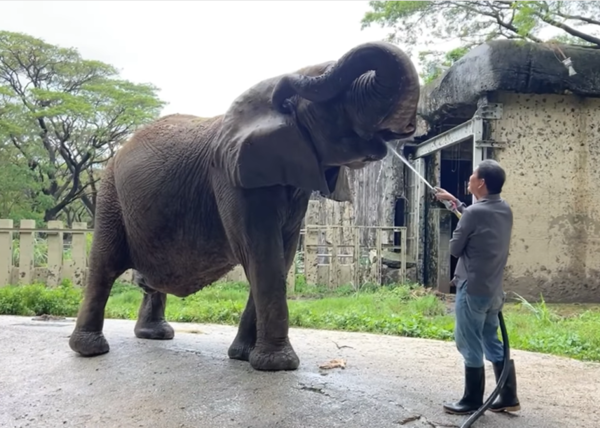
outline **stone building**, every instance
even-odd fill
[[[423,121],[413,140],[397,145],[414,166],[433,184],[447,189],[469,205],[473,202],[466,190],[469,177],[474,167],[485,158],[497,159],[505,168],[508,176],[503,195],[514,211],[514,228],[505,282],[506,290],[515,292],[529,299],[538,299],[542,293],[546,301],[575,302],[600,302],[600,196],[598,192],[600,152],[600,51],[586,48],[507,41],[492,41],[477,47],[456,63],[435,82],[423,88],[419,109]],[[409,278],[448,293],[456,262],[449,254],[449,240],[457,222],[455,217],[434,200],[433,196],[398,159],[390,155],[384,161],[352,173],[354,205],[320,200],[322,223],[340,219],[339,210],[353,210],[348,217],[356,225],[404,226],[408,228],[406,253]],[[567,57],[571,60],[573,74],[569,70]]]

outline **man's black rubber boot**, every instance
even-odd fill
[[[471,414],[478,410],[483,404],[483,400],[485,385],[485,367],[475,368],[465,367],[465,385],[464,394],[461,400],[455,403],[449,404],[445,404],[443,407],[445,412],[448,413],[460,415]]]
[[[517,396],[517,386],[515,366],[513,360],[510,360],[508,368],[509,372],[505,385],[501,390],[497,398],[488,409],[494,412],[514,412],[521,409],[518,397]],[[503,367],[503,363],[493,364],[496,382],[498,382],[502,373]]]

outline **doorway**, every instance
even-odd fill
[[[407,213],[406,212],[406,201],[403,197],[396,200],[394,210],[394,227],[404,227],[406,226],[405,222]],[[400,248],[401,242],[401,232],[394,232],[394,247],[393,252],[398,253],[402,252],[406,252],[406,248]]]
[[[441,150],[440,173],[440,186],[444,189],[451,193],[468,206],[472,204],[472,198],[467,189],[469,179],[472,173],[473,157],[473,145],[472,138],[450,147]],[[453,278],[458,260],[450,255],[450,276],[449,281]],[[458,223],[458,218],[453,215],[451,222],[451,233],[453,233]],[[455,294],[455,287],[451,287],[450,293]]]

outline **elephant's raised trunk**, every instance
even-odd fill
[[[285,101],[296,94],[310,101],[317,102],[327,101],[344,92],[348,106],[348,112],[355,120],[355,131],[362,137],[369,139],[375,132],[385,130],[398,137],[414,133],[416,118],[416,109],[419,96],[419,84],[417,72],[410,58],[400,49],[392,44],[384,42],[370,42],[358,46],[348,52],[336,63],[330,67],[322,75],[313,77],[294,74],[283,77],[273,91],[272,100],[274,107],[286,113]]]

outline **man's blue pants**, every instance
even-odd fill
[[[466,280],[457,289],[455,305],[455,339],[457,348],[464,358],[465,367],[478,368],[484,366],[483,356],[492,363],[502,363],[504,359],[503,352],[503,345],[498,336],[499,319],[498,314],[502,309],[504,302],[504,294],[493,297],[481,297],[468,294],[466,290]]]

